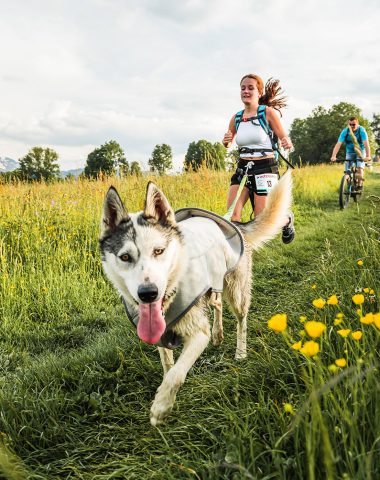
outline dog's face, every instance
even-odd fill
[[[101,224],[100,244],[102,256],[102,262],[105,273],[127,302],[137,305],[139,310],[139,319],[137,327],[137,333],[142,340],[148,343],[158,343],[166,327],[163,315],[165,300],[171,293],[170,280],[178,263],[181,253],[181,236],[178,230],[173,210],[165,196],[154,183],[149,183],[147,189],[144,212],[129,214],[123,204],[116,190],[112,186],[108,192],[105,199]]]

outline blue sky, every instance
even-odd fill
[[[129,161],[138,160],[145,169],[150,155],[157,143],[168,143],[172,148],[177,168],[181,165],[189,143],[203,138],[213,142],[221,139],[233,114],[240,109],[239,80],[245,73],[258,73],[265,81],[270,77],[279,78],[288,97],[289,106],[283,112],[283,123],[287,129],[296,117],[306,118],[317,105],[330,106],[341,101],[356,103],[368,118],[380,111],[380,67],[378,59],[380,48],[380,8],[377,0],[265,0],[202,0],[80,0],[22,0],[18,1],[0,0],[0,155],[18,159],[35,145],[49,146],[59,152],[61,169],[83,167],[89,152],[112,138],[120,143]]]

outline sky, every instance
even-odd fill
[[[213,142],[221,141],[232,115],[241,109],[239,81],[246,73],[256,73],[266,80],[271,77],[278,78],[288,98],[288,107],[283,110],[282,123],[288,131],[294,118],[305,118],[319,105],[329,108],[334,104],[344,101],[356,104],[367,118],[380,111],[380,3],[376,0],[55,0],[0,0],[0,156],[19,160],[35,145],[52,148],[59,154],[59,166],[63,170],[83,167],[90,152],[106,142],[116,140],[124,150],[128,161],[138,161],[145,170],[155,145],[165,143],[171,145],[176,170],[181,168],[189,143],[203,139]]]

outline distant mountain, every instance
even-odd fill
[[[0,157],[0,173],[9,172],[19,168],[19,163],[16,161],[8,157]]]
[[[64,178],[68,176],[73,176],[77,178],[83,171],[85,169],[81,168],[76,168],[78,169],[74,169],[62,171],[60,173],[60,177],[63,178]]]

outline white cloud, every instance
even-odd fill
[[[18,159],[36,144],[47,145],[59,152],[62,167],[84,161],[92,149],[111,139],[118,141],[125,150],[128,159],[140,161],[145,166],[156,143],[169,143],[172,147],[177,165],[181,163],[190,142],[202,138],[217,142],[222,136],[231,116],[240,108],[239,82],[244,73],[256,72],[266,79],[272,76],[280,79],[289,99],[289,106],[284,112],[283,123],[288,128],[295,117],[305,117],[318,105],[330,106],[340,101],[356,103],[367,117],[380,110],[378,51],[380,14],[375,0],[319,0],[265,0],[240,0],[237,4],[227,0],[126,0],[94,0],[55,2],[40,0],[12,2],[1,0],[0,38],[2,65],[0,76],[0,155]]]

